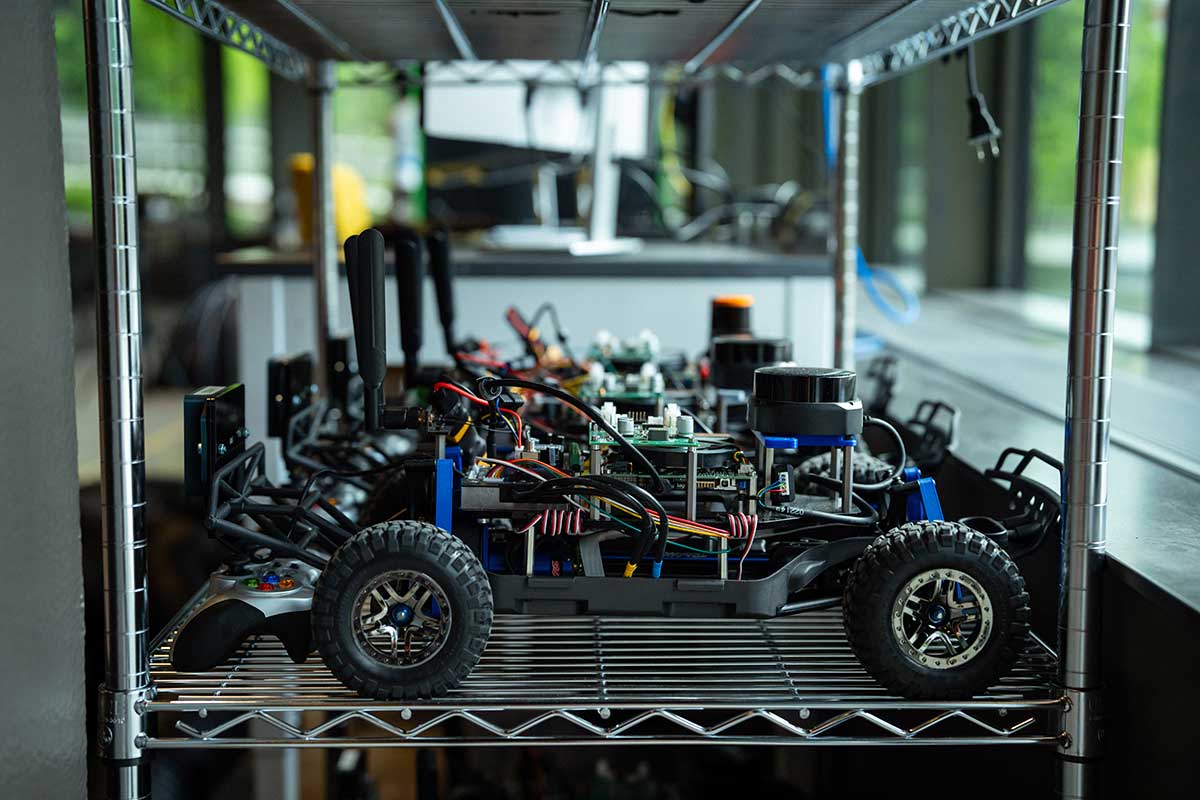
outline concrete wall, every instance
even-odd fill
[[[15,798],[67,798],[84,796],[85,772],[83,626],[73,368],[74,356],[60,124],[52,0],[26,0],[5,4],[0,16],[0,102],[6,110],[0,119],[0,273],[0,506],[6,513],[0,528],[0,685],[4,696],[0,745],[0,795]]]

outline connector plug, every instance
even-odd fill
[[[970,116],[968,144],[974,148],[980,161],[985,160],[989,151],[993,158],[998,158],[1000,150],[999,141],[1002,135],[1002,131],[995,121],[988,108],[985,99],[982,94],[973,94],[967,98],[968,112]]]
[[[1002,132],[988,108],[986,100],[979,86],[976,70],[975,50],[973,46],[968,46],[965,51],[966,82],[968,95],[967,102],[969,116],[968,137],[968,144],[974,148],[980,161],[985,160],[988,150],[993,158],[999,158],[999,142]]]

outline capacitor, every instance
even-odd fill
[[[617,417],[616,428],[618,432],[623,436],[631,436],[635,433],[633,420],[627,415],[622,415]]]
[[[676,431],[676,435],[681,438],[691,438],[694,434],[694,418],[687,415],[681,415],[675,420]]]

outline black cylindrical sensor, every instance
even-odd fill
[[[778,365],[759,368],[754,374],[749,416],[751,429],[770,436],[847,436],[861,433],[863,425],[862,403],[855,399],[856,374],[849,370]]]
[[[748,295],[735,295],[731,296],[719,296],[712,299],[711,304],[710,331],[710,339],[731,335],[748,336],[752,334],[751,321],[751,313],[753,305],[753,298]]]
[[[760,368],[755,372],[753,382],[754,397],[762,399],[796,403],[827,403],[846,402],[855,399],[856,383],[856,372],[842,369],[803,367],[780,365]]]
[[[732,335],[719,337],[712,340],[711,357],[711,375],[713,386],[724,389],[742,389],[748,391],[753,387],[755,369],[790,360],[792,352],[791,343],[788,339],[753,337]]]

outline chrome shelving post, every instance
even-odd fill
[[[149,797],[148,773],[141,758],[146,736],[145,704],[150,694],[147,641],[145,483],[140,286],[138,262],[137,198],[135,175],[132,67],[128,0],[83,0],[89,112],[94,231],[97,253],[97,356],[101,474],[103,576],[105,613],[105,678],[100,690],[97,735],[100,752],[113,769],[108,794],[119,799]]]
[[[328,344],[331,328],[338,319],[338,280],[337,235],[335,222],[332,178],[333,156],[333,92],[336,86],[334,61],[325,60],[314,63],[311,88],[314,138],[313,183],[313,275],[317,361],[315,372],[318,386],[323,390],[327,387]]]
[[[1059,625],[1060,677],[1066,700],[1059,752],[1061,764],[1061,796],[1068,798],[1095,797],[1102,731],[1099,721],[1101,672],[1099,668],[1102,576],[1105,559],[1108,488],[1107,481],[1118,230],[1130,14],[1130,0],[1089,0],[1085,3],[1071,278],[1072,284],[1067,388],[1063,534],[1063,565]]]
[[[839,368],[855,369],[856,296],[857,292],[857,256],[859,244],[859,212],[860,106],[863,72],[860,62],[851,61],[845,65],[835,97],[838,110],[833,116],[837,119],[837,156],[832,188],[833,206],[834,340],[834,365]]]

